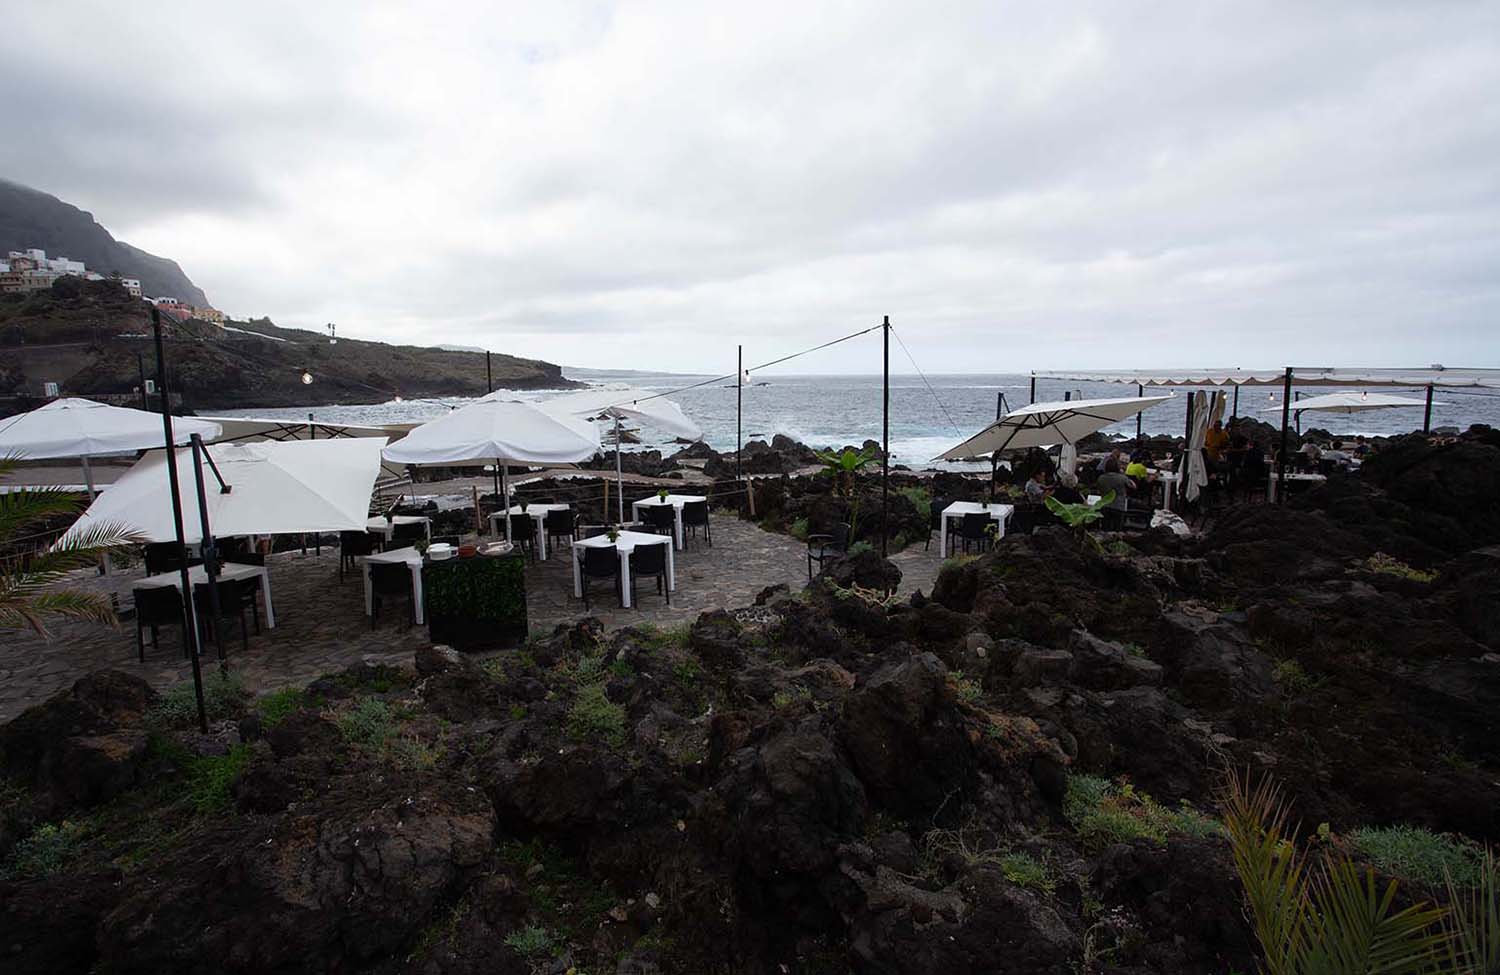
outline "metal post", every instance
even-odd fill
[[[1030,378],[1030,403],[1036,403],[1036,378],[1033,373]]]
[[[889,317],[885,315],[882,328],[883,342],[883,438],[882,461],[882,526],[880,551],[883,559],[887,556],[887,542],[889,523],[889,344],[890,327]]]
[[[486,350],[485,355],[487,389],[487,393],[493,392],[493,386],[491,360],[491,355],[490,351]]]
[[[496,457],[496,465],[501,474],[500,495],[500,510],[505,528],[505,538],[507,542],[512,541],[509,511],[510,504],[509,500],[508,475],[508,469],[501,465],[500,459]]]
[[[620,449],[621,437],[620,419],[617,413],[614,418],[614,427],[616,442],[615,460],[617,479],[617,507],[618,515],[617,524],[624,525],[623,502],[623,480]]]
[[[1231,411],[1231,421],[1237,419],[1239,384],[1235,384],[1233,387],[1233,403]]]
[[[205,483],[202,468],[204,450],[200,434],[191,434],[191,443],[195,484],[200,516],[201,543],[200,548],[210,593],[210,607],[217,651],[221,669],[226,671],[222,621],[217,583],[218,573],[215,539],[212,534],[207,511]]]
[[[1433,402],[1433,384],[1429,383],[1426,387],[1423,431],[1425,435],[1431,432],[1431,418]]]
[[[147,392],[143,358],[141,352],[136,353],[140,386],[141,405],[142,411],[149,411],[149,398]]]
[[[1137,423],[1136,446],[1138,450],[1142,445],[1142,411],[1137,411]],[[1143,397],[1143,384],[1138,384],[1138,398]]]
[[[191,585],[187,562],[184,527],[173,431],[169,405],[170,400],[167,373],[165,368],[159,309],[153,307],[151,312],[160,389],[170,495],[174,521],[176,548],[179,561],[179,581],[184,602],[185,638],[190,658],[200,730],[204,735],[208,732],[201,674],[195,618],[193,611]]]
[[[311,412],[308,413],[308,422],[309,440],[316,440],[316,435],[314,423],[314,414]]]
[[[1301,418],[1301,410],[1294,410],[1294,422],[1296,431],[1299,437],[1302,433],[1300,424]],[[1302,394],[1300,390],[1294,393],[1294,402],[1300,400]]]
[[[1277,503],[1284,503],[1285,495],[1285,480],[1287,460],[1289,416],[1291,407],[1293,370],[1290,366],[1285,369],[1281,432],[1277,466]]]
[[[737,394],[736,411],[737,433],[736,464],[736,476],[737,486],[743,483],[742,460],[743,443],[742,430],[742,398],[744,371],[743,366],[743,348],[742,344],[737,347]]]

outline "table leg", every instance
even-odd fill
[[[675,591],[675,559],[672,547],[669,543],[667,546],[667,557],[666,561],[667,571],[667,587],[669,591]]]
[[[415,623],[420,626],[425,624],[424,594],[421,573],[421,563],[410,565],[412,581]]]
[[[683,513],[683,505],[674,505],[675,527],[675,543],[678,550],[684,549],[685,543],[684,536]]]
[[[572,554],[574,589],[574,597],[581,599],[583,595],[581,571],[581,563],[580,559],[581,551],[580,547],[575,545],[571,550]]]
[[[257,575],[262,596],[264,600],[267,628],[272,630],[276,627],[269,578],[269,572],[263,569]]]
[[[621,604],[622,608],[631,608],[630,592],[629,557],[631,551],[623,549],[618,549],[620,564]]]
[[[534,520],[536,535],[535,543],[537,551],[537,556],[539,561],[544,561],[548,559],[547,540],[547,535],[545,527],[545,518]]]
[[[373,616],[373,600],[372,583],[370,565],[368,561],[361,560],[360,564],[362,572],[365,597],[365,611],[367,616]]]
[[[948,518],[947,513],[940,514],[940,559],[946,559],[948,550],[947,542]]]
[[[1005,512],[999,511],[994,519],[997,525],[996,537],[996,541],[1004,537],[1007,519]]]

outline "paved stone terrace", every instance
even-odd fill
[[[254,690],[263,690],[303,682],[358,661],[405,663],[426,637],[426,627],[410,628],[400,603],[388,608],[373,631],[364,612],[361,576],[350,572],[339,582],[337,549],[324,547],[321,556],[312,551],[279,553],[268,560],[278,628],[250,636],[249,651],[241,651],[238,629],[232,622],[225,642],[231,668]],[[799,589],[807,580],[804,545],[786,536],[766,532],[729,514],[713,514],[714,547],[690,540],[687,551],[677,553],[677,589],[669,609],[647,581],[638,584],[638,607],[623,611],[605,585],[595,584],[592,612],[611,628],[642,622],[670,625],[690,621],[706,609],[748,606],[762,588],[782,582]],[[145,664],[137,663],[134,621],[126,621],[119,629],[79,622],[54,622],[50,641],[26,632],[0,632],[0,721],[7,720],[92,671],[111,667],[139,673],[160,690],[191,678],[177,628],[163,628],[159,650],[147,646]],[[558,557],[528,566],[528,601],[531,628],[543,629],[584,616],[583,602],[572,597],[571,557],[565,548]],[[71,585],[119,594],[123,605],[130,604],[130,582],[141,574],[139,569],[106,577],[80,572]],[[205,666],[215,666],[211,643]]]

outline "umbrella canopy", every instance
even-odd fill
[[[1047,447],[1057,444],[1071,444],[1103,428],[1170,399],[1170,396],[1157,396],[1036,403],[1012,411],[974,436],[939,455],[941,460],[963,460],[1002,451]]]
[[[16,454],[29,459],[97,456],[124,453],[165,446],[161,414],[114,406],[80,398],[57,399],[38,409],[0,421],[0,454]],[[190,417],[173,417],[174,437],[179,444],[186,443],[194,432],[209,440],[221,435],[219,423]]]
[[[625,387],[602,387],[559,396],[536,403],[539,408],[551,414],[584,418],[607,416],[629,419],[651,426],[673,436],[691,440],[702,439],[702,430],[686,416],[678,404],[649,391]]]
[[[382,437],[317,441],[264,442],[208,446],[203,473],[210,528],[214,536],[364,530],[379,465]],[[166,451],[149,453],[102,494],[64,536],[70,536],[100,522],[122,524],[157,542],[176,541],[169,490]],[[180,448],[173,452],[177,458],[186,542],[202,541],[191,449]],[[221,492],[219,476],[231,491]],[[217,468],[218,475],[209,467],[209,458]]]
[[[1379,393],[1339,392],[1304,398],[1292,401],[1291,408],[1293,412],[1317,411],[1350,414],[1367,410],[1401,407],[1426,407],[1426,401]],[[1260,412],[1280,414],[1283,408],[1279,405]],[[1433,405],[1446,405],[1434,401]]]
[[[449,464],[498,460],[525,464],[548,465],[580,462],[594,456],[599,450],[598,434],[590,424],[572,417],[552,415],[529,403],[486,398],[412,429],[404,438],[384,450],[386,461],[411,464]]]

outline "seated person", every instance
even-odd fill
[[[1335,441],[1330,449],[1322,452],[1322,459],[1332,461],[1339,464],[1346,464],[1352,459],[1351,455],[1344,450],[1344,444],[1340,441]]]
[[[1149,471],[1146,463],[1134,456],[1126,466],[1124,471],[1126,475],[1138,481],[1143,481],[1148,479],[1152,476]]]
[[[1039,468],[1033,472],[1032,476],[1027,480],[1024,486],[1026,499],[1031,502],[1042,503],[1047,495],[1047,489],[1045,483],[1045,471]]]
[[[1230,442],[1229,433],[1224,429],[1223,420],[1215,420],[1212,426],[1205,434],[1204,449],[1207,459],[1211,463],[1217,463],[1221,462]]]
[[[1364,436],[1357,436],[1353,452],[1356,457],[1362,458],[1368,455],[1371,449]]]
[[[1064,471],[1060,471],[1057,477],[1058,483],[1051,494],[1061,503],[1070,504],[1082,503],[1085,499],[1078,489],[1078,478],[1073,474]]]
[[[1128,508],[1129,496],[1136,488],[1135,482],[1120,470],[1118,465],[1112,459],[1105,462],[1105,472],[1097,481],[1095,489],[1101,496],[1113,491],[1116,495],[1108,507],[1122,511]]]
[[[1309,439],[1301,446],[1300,451],[1309,462],[1314,463],[1322,457],[1323,452],[1319,445]]]

